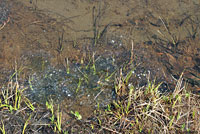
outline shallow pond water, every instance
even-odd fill
[[[199,32],[200,4],[198,0],[167,0],[169,1],[161,0],[160,1],[154,0],[149,1],[143,0],[128,0],[124,1],[118,0],[102,1],[94,0],[79,1],[69,0],[33,0],[29,1],[19,0],[13,1],[6,1],[10,8],[10,21],[4,28],[0,30],[0,52],[1,83],[6,81],[8,76],[12,75],[13,71],[8,71],[20,68],[25,68],[21,75],[20,82],[30,88],[27,91],[28,96],[35,101],[42,103],[51,98],[59,102],[63,100],[68,101],[70,106],[77,105],[90,105],[95,106],[99,102],[103,107],[110,103],[115,98],[114,87],[117,78],[120,74],[120,69],[123,68],[123,74],[124,78],[135,66],[137,68],[132,71],[132,76],[129,82],[137,88],[145,86],[149,80],[158,83],[163,82],[160,89],[162,92],[173,90],[180,75],[184,70],[184,82],[189,82],[191,90],[199,92],[200,86],[200,65],[199,61],[200,53],[200,36]],[[111,76],[109,80],[107,78]]]

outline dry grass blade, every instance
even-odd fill
[[[175,89],[173,93],[173,98],[174,98],[186,87],[183,86],[182,88],[183,78],[183,71],[179,78],[176,85]]]

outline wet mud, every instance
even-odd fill
[[[137,68],[132,71],[132,76],[129,82],[137,88],[144,86],[149,81],[163,82],[160,89],[163,92],[173,90],[183,71],[184,81],[189,83],[189,89],[199,94],[200,86],[200,36],[199,32],[200,28],[200,2],[197,0],[184,0],[180,1],[176,0],[160,1],[153,0],[149,1],[143,0],[128,0],[124,1],[118,0],[103,1],[61,0],[29,0],[31,1],[17,0],[15,1],[9,0],[5,2],[8,4],[10,21],[0,31],[0,83],[5,83],[16,70],[22,70],[20,76],[20,82],[29,87],[28,93],[32,99],[43,103],[48,99],[53,98],[58,101],[64,99],[63,106],[70,107],[75,110],[86,108],[89,109],[96,106],[99,102],[101,106],[105,106],[116,96],[113,92],[116,78],[120,73],[120,68],[124,68],[123,73],[124,76],[135,67]],[[0,20],[5,20],[3,16],[8,14],[0,13]],[[5,9],[0,6],[0,10],[8,11]],[[108,81],[105,79],[112,75]],[[82,112],[87,115],[87,110]]]

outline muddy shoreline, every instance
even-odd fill
[[[164,82],[164,90],[172,90],[183,71],[184,73],[184,81],[190,83],[191,90],[198,92],[200,87],[199,76],[199,64],[200,46],[198,42],[200,38],[199,31],[199,24],[198,3],[194,2],[189,4],[185,1],[172,3],[174,10],[170,10],[166,7],[163,9],[159,8],[162,2],[154,4],[154,0],[150,3],[131,1],[123,2],[119,1],[115,3],[103,1],[79,1],[75,2],[71,1],[66,2],[61,0],[56,4],[60,5],[60,10],[54,7],[56,1],[37,1],[27,2],[20,1],[10,1],[9,5],[16,8],[11,8],[11,22],[5,28],[1,30],[1,54],[2,82],[6,80],[9,74],[9,70],[13,70],[16,65],[20,68],[26,68],[21,79],[28,81],[29,77],[36,72],[49,68],[66,69],[66,58],[72,64],[79,64],[88,62],[93,53],[95,53],[94,58],[102,57],[107,58],[112,57],[116,61],[115,65],[119,66],[131,59],[134,66],[141,64],[136,70],[133,79],[134,85],[139,87],[146,84],[148,72],[151,80],[157,79],[157,82]],[[160,10],[160,16],[157,11],[157,10]],[[188,7],[193,7],[192,9]]]
[[[200,36],[198,32],[199,26],[198,2],[196,1],[189,3],[185,1],[171,3],[173,10],[169,10],[166,6],[163,10],[159,6],[168,4],[164,2],[153,2],[149,3],[132,1],[123,2],[119,1],[115,3],[103,1],[79,1],[75,2],[71,1],[59,1],[60,9],[54,7],[56,1],[33,1],[31,2],[17,1],[7,1],[11,7],[11,22],[5,26],[1,31],[1,68],[2,82],[6,80],[8,75],[12,73],[15,67],[20,68],[26,68],[21,78],[22,82],[25,80],[28,81],[29,77],[35,72],[44,73],[39,71],[51,68],[66,69],[66,59],[72,64],[80,64],[89,62],[90,57],[95,53],[94,59],[101,57],[106,58],[112,57],[116,62],[116,66],[119,66],[131,59],[134,66],[141,64],[136,70],[132,80],[134,85],[139,87],[146,84],[148,72],[150,75],[150,80],[157,79],[157,83],[162,81],[166,84],[163,85],[164,90],[172,90],[183,71],[184,81],[189,83],[192,91],[198,92],[200,87],[199,76],[199,64],[200,47],[199,43]]]
[[[35,125],[28,130],[31,132],[37,128],[40,132],[49,133],[59,132],[55,128],[55,123],[59,117],[55,117],[55,122],[50,121],[50,115],[59,115],[59,108],[57,105],[60,105],[60,110],[63,114],[62,118],[63,128],[72,133],[81,130],[87,132],[92,132],[96,130],[105,132],[120,132],[127,128],[131,127],[129,120],[135,120],[135,115],[139,117],[132,109],[130,112],[131,116],[129,118],[129,113],[124,114],[118,106],[126,107],[131,95],[130,89],[134,87],[134,96],[138,96],[142,99],[150,103],[155,104],[152,97],[159,97],[158,94],[169,95],[169,100],[162,99],[160,104],[164,104],[164,110],[157,108],[163,113],[158,116],[159,121],[166,118],[165,122],[170,122],[170,114],[174,115],[174,106],[168,106],[171,102],[175,103],[180,102],[183,110],[190,109],[189,103],[195,108],[187,113],[194,112],[187,117],[198,119],[198,114],[194,115],[196,108],[198,111],[198,95],[200,92],[200,32],[200,1],[196,0],[167,0],[153,0],[149,1],[143,0],[128,0],[124,1],[118,0],[103,1],[95,0],[39,0],[33,0],[29,1],[19,0],[9,0],[5,2],[9,5],[10,13],[10,20],[0,31],[0,86],[2,90],[1,98],[6,98],[4,94],[9,89],[11,105],[15,104],[14,116],[8,116],[0,113],[0,117],[4,119],[8,119],[17,118],[11,123],[23,126],[31,116],[26,112],[34,116],[34,120],[29,124],[33,124],[44,120],[45,125],[41,127]],[[119,125],[115,124],[112,129],[103,127],[99,130],[100,119],[108,126],[107,119],[115,121],[120,114],[127,117],[121,117]],[[18,112],[15,107],[21,102],[15,102],[15,96],[21,94],[22,90],[25,92],[23,105],[27,106]],[[55,103],[54,111],[58,111],[56,114],[49,108],[45,109],[45,102],[51,102]],[[135,104],[140,109],[140,104],[143,105],[143,102],[133,97],[135,100],[130,107],[135,108]],[[180,89],[180,96],[184,96],[183,102],[175,96],[174,98],[170,98],[179,91],[176,89]],[[154,87],[159,84],[159,91],[152,95],[150,86]],[[34,114],[34,110],[27,98],[34,102],[33,105],[39,108]],[[10,111],[10,107],[3,105],[1,112]],[[192,94],[191,101],[187,101],[189,92]],[[78,116],[82,115],[83,120],[77,120]],[[50,127],[46,124],[50,122],[54,124]],[[15,132],[19,128],[14,128],[11,132]],[[122,127],[121,123],[127,125],[127,127]],[[159,128],[150,132],[158,132]],[[5,127],[9,129],[9,122]],[[0,102],[6,103],[7,99]],[[105,116],[100,114],[106,112]],[[180,129],[184,124],[178,126]],[[112,114],[111,110],[116,110]],[[23,109],[27,110],[24,114]],[[42,105],[42,109],[38,106]],[[80,115],[76,111],[80,111]],[[147,88],[149,93],[146,93]],[[197,131],[197,128],[192,129]]]

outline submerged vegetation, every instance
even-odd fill
[[[2,134],[11,133],[32,133],[36,132],[45,134],[46,133],[61,133],[65,134],[72,133],[143,133],[196,133],[200,131],[200,119],[199,121],[200,113],[200,96],[191,92],[187,88],[187,83],[183,81],[182,74],[177,81],[173,91],[160,92],[160,87],[162,83],[158,83],[149,79],[146,85],[143,86],[136,89],[135,85],[131,81],[135,68],[129,69],[129,71],[122,70],[128,67],[125,63],[125,67],[119,68],[117,72],[113,71],[118,75],[109,74],[105,79],[109,79],[111,76],[115,76],[115,81],[113,81],[113,89],[115,93],[113,100],[102,108],[97,101],[97,107],[91,111],[90,117],[86,119],[82,118],[81,111],[72,110],[67,113],[68,117],[68,121],[63,121],[67,116],[63,117],[63,110],[62,105],[59,104],[52,99],[46,100],[46,104],[38,104],[28,98],[24,91],[29,89],[20,84],[19,79],[21,71],[16,69],[15,73],[10,78],[6,86],[2,86],[0,95],[1,97],[0,104],[1,112],[0,110],[1,124],[0,129]],[[83,79],[89,79],[90,75],[80,70],[83,75],[78,82],[74,92],[79,92],[80,85],[82,84]],[[83,67],[92,69],[92,76],[102,72],[97,69],[93,60],[92,64]],[[30,90],[35,90],[31,88]]]

